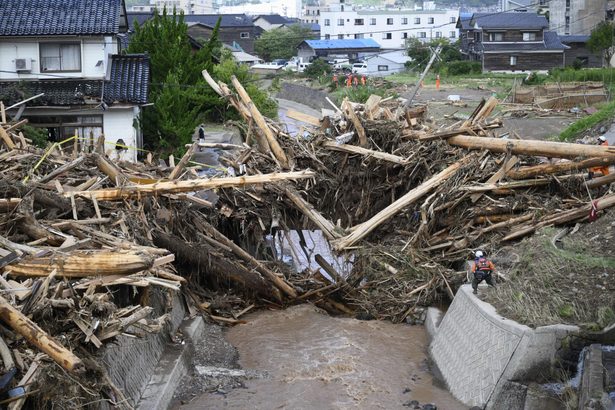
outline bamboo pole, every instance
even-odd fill
[[[273,154],[279,162],[283,169],[289,169],[289,162],[284,151],[281,147],[272,131],[267,124],[265,119],[252,101],[250,97],[236,77],[233,75],[231,78],[232,83],[239,95],[250,111],[254,120],[265,136]]]
[[[53,339],[36,324],[20,312],[7,301],[4,297],[0,296],[0,317],[4,323],[8,324],[11,328],[22,336],[29,342],[48,355],[63,368],[70,372],[77,372],[85,369],[81,360],[70,351]]]
[[[256,184],[272,183],[282,181],[311,178],[316,174],[312,171],[306,170],[283,173],[275,173],[258,175],[234,177],[206,179],[199,179],[180,181],[171,181],[159,182],[151,184],[133,185],[120,188],[114,188],[86,191],[76,191],[64,193],[66,197],[74,196],[92,197],[98,200],[114,201],[132,198],[137,198],[146,196],[188,192],[218,188],[238,187]]]
[[[351,234],[334,242],[334,248],[338,250],[342,250],[352,246],[366,236],[372,231],[387,220],[434,189],[449,178],[456,174],[457,171],[470,160],[471,156],[467,156],[454,163],[425,182],[410,191],[374,216],[369,220],[361,224],[354,228]]]
[[[466,135],[461,135],[447,138],[449,144],[469,149],[485,149],[494,152],[499,152],[504,153],[509,151],[513,154],[562,158],[593,157],[608,157],[615,156],[615,147],[567,143],[546,141],[530,140],[514,140],[483,137],[477,137]]]

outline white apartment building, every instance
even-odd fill
[[[165,6],[167,10],[172,11],[174,7],[177,10],[183,10],[184,14],[210,14],[215,12],[213,2],[213,0],[150,0],[150,4],[151,8],[155,8],[162,10]]]
[[[385,49],[397,49],[405,47],[405,43],[408,38],[415,37],[425,41],[440,38],[447,38],[452,42],[458,40],[458,31],[456,27],[456,22],[459,14],[459,10],[346,10],[344,11],[329,11],[321,12],[320,26],[321,26],[321,39],[349,39],[372,38]]]

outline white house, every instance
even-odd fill
[[[129,149],[122,152],[122,159],[136,160],[138,149],[142,144],[142,136],[138,125],[142,106],[148,102],[150,71],[148,55],[120,55],[121,40],[128,28],[124,0],[0,0],[0,98],[7,106],[37,94],[45,94],[29,102],[25,108],[9,110],[9,115],[27,118],[31,125],[48,129],[50,140],[59,141],[77,135],[82,149],[89,150],[100,135],[104,133],[108,151],[113,152],[118,142]]]
[[[320,24],[321,28],[321,39],[353,39],[370,38],[376,41],[385,49],[397,49],[404,48],[406,40],[411,37],[415,37],[425,41],[438,38],[446,38],[452,41],[456,41],[458,37],[458,31],[456,27],[457,18],[459,14],[458,10],[351,10],[347,8],[343,11],[325,11],[321,12]]]
[[[364,58],[364,60],[367,65],[367,71],[368,75],[373,76],[383,77],[404,71],[406,68],[404,64],[412,59],[407,55],[406,50],[393,50],[391,51],[386,51]]]

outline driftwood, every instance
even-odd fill
[[[542,176],[552,174],[556,174],[569,171],[581,170],[596,167],[608,166],[615,164],[615,156],[608,156],[610,157],[591,158],[579,161],[566,161],[553,164],[548,163],[532,166],[524,167],[517,169],[508,171],[506,175],[508,178],[515,179],[525,179],[537,176]]]

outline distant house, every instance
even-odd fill
[[[566,66],[571,66],[577,62],[582,67],[603,67],[603,58],[601,54],[592,52],[588,49],[587,45],[590,35],[559,35],[561,42],[568,47],[564,52]]]
[[[50,140],[59,141],[78,135],[80,148],[90,150],[102,133],[112,152],[117,141],[121,140],[128,150],[122,152],[122,159],[136,160],[138,148],[142,146],[142,134],[138,125],[142,106],[148,103],[150,68],[148,55],[122,55],[122,36],[128,29],[124,0],[93,1],[86,0],[1,0],[0,6],[0,100],[9,105],[35,95],[43,94],[19,110],[10,110],[8,115],[27,118],[32,126],[48,128]]]
[[[313,23],[306,23],[294,21],[293,22],[287,23],[282,26],[283,27],[291,27],[295,25],[299,25],[303,28],[307,28],[310,29],[312,37],[316,39],[320,38],[320,34],[321,28],[319,24]]]
[[[299,44],[298,49],[298,57],[309,59],[315,57],[323,57],[335,55],[344,55],[351,59],[378,53],[381,47],[377,42],[372,39],[346,39],[344,40],[306,40]]]
[[[462,52],[467,55],[469,59],[482,62],[483,71],[502,71],[506,72],[523,71],[545,71],[558,67],[565,67],[564,52],[568,47],[563,44],[556,32],[548,31],[548,23],[545,17],[536,13],[526,12],[509,12],[505,13],[476,13],[468,20],[460,17],[457,24],[462,32]]]
[[[229,45],[236,49],[251,53],[254,51],[254,40],[259,37],[263,29],[255,25],[250,17],[244,14],[230,14],[226,15],[210,14],[190,14],[184,16],[184,20],[188,26],[188,33],[193,39],[200,40],[205,40],[210,38],[219,17],[221,17],[221,22],[219,32],[219,38],[222,43]],[[153,16],[153,13],[128,13],[128,21],[132,30],[135,21],[142,24]]]
[[[253,24],[261,28],[265,31],[269,31],[283,26],[286,24],[291,23],[294,21],[278,14],[271,14],[267,15],[260,15],[253,18]]]
[[[404,71],[406,69],[405,64],[411,60],[405,50],[395,50],[393,51],[387,51],[370,56],[364,59],[364,60],[367,65],[367,74],[370,76],[376,76],[383,77]]]

